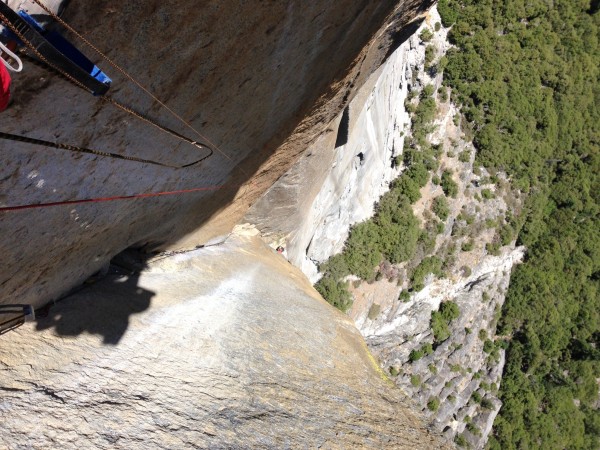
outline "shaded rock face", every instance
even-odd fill
[[[67,206],[0,213],[0,250],[3,255],[0,271],[0,297],[4,303],[18,302],[40,306],[78,284],[107,263],[112,256],[133,245],[148,248],[189,248],[227,234],[247,209],[290,166],[354,96],[356,91],[415,27],[411,22],[432,3],[428,0],[319,2],[315,1],[242,3],[233,1],[177,2],[176,6],[161,1],[129,2],[95,0],[70,3],[64,18],[194,126],[219,149],[203,164],[182,171],[32,146],[28,144],[0,141],[0,206],[8,206],[194,188],[208,189],[179,196]],[[175,164],[190,163],[203,153],[98,100],[44,71],[28,64],[26,72],[14,78],[14,105],[1,116],[3,131]],[[198,137],[107,64],[98,63],[115,80],[110,94],[125,104],[194,139]]]
[[[328,125],[328,132],[315,141],[296,164],[250,209],[244,220],[257,226],[266,241],[286,248],[289,260],[298,267],[314,282],[318,279],[317,265],[342,249],[350,226],[372,216],[375,201],[388,189],[388,183],[400,173],[394,160],[402,151],[404,139],[400,132],[410,120],[403,107],[407,92],[407,70],[410,78],[410,68],[407,63],[409,47],[404,44],[388,58],[383,67],[374,73],[345,110]]]
[[[440,448],[440,439],[427,431],[419,414],[411,413],[412,403],[379,374],[358,331],[350,320],[323,301],[301,272],[254,237],[237,235],[222,244],[150,262],[145,270],[134,276],[114,274],[51,307],[47,317],[14,331],[0,348],[0,409],[2,416],[0,443],[11,448],[259,448]]]

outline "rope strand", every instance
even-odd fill
[[[112,66],[120,72],[127,78],[141,89],[164,108],[168,111],[177,119],[215,149],[229,160],[232,162],[234,161],[209,139],[202,134],[187,121],[184,119],[176,112],[158,98],[124,69],[94,45],[86,38],[55,13],[39,0],[31,0],[45,11],[55,20],[71,32]]]
[[[163,126],[123,105],[110,97],[104,95],[99,98],[126,112],[131,115],[156,127],[164,132],[200,149],[206,147],[211,153],[192,164],[185,165],[184,168],[198,163],[213,155],[213,150],[209,146],[205,146],[182,135],[168,128]],[[34,45],[13,25],[5,15],[0,12],[0,18],[25,45],[31,51],[43,62],[55,71],[59,73],[68,80],[77,86],[93,94],[93,92],[72,76],[52,63],[36,49]]]

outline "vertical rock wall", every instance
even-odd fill
[[[317,265],[341,250],[347,237],[350,226],[372,216],[375,203],[388,188],[389,182],[400,174],[401,166],[396,165],[395,158],[402,153],[404,132],[409,128],[410,120],[404,106],[413,69],[422,61],[422,54],[407,41],[391,55],[383,67],[372,75],[346,109],[330,122],[325,132],[307,150],[303,156],[251,209],[244,220],[257,226],[266,240],[276,246],[281,245],[285,247],[290,261],[302,269],[313,282],[318,279]]]
[[[204,190],[183,195],[63,206],[0,213],[0,250],[4,256],[0,265],[0,302],[43,305],[86,279],[124,249],[133,246],[149,249],[190,248],[228,234],[252,203],[270,187],[316,139],[402,39],[414,30],[413,20],[432,3],[428,0],[340,1],[241,2],[216,0],[197,3],[189,0],[172,3],[155,0],[132,2],[93,0],[69,3],[64,18],[219,147],[213,156],[198,166],[179,170],[39,147],[20,142],[0,141],[0,207],[200,188]],[[29,64],[13,81],[14,103],[1,117],[2,131],[174,164],[186,164],[205,154],[104,103],[48,72]],[[84,50],[114,79],[110,94],[124,104],[194,139],[195,134],[88,49]]]

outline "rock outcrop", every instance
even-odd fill
[[[116,254],[133,245],[148,249],[191,248],[226,235],[260,195],[295,162],[353,97],[358,89],[404,39],[415,30],[418,16],[430,6],[431,0],[378,1],[247,3],[217,0],[204,2],[180,1],[176,5],[157,0],[130,2],[97,0],[70,3],[64,18],[195,127],[218,148],[200,167],[176,170],[0,140],[0,206],[8,206],[199,188],[207,190],[183,195],[53,207],[0,213],[0,250],[3,255],[0,271],[0,302],[41,305],[56,298],[100,269]],[[1,115],[3,131],[176,164],[189,163],[204,153],[93,97],[52,74],[30,65],[14,80],[14,105]],[[200,138],[102,60],[98,64],[114,79],[111,96],[192,139]]]
[[[48,316],[13,332],[0,346],[0,441],[3,448],[244,448],[441,448],[439,437],[427,431],[420,414],[409,411],[414,405],[379,372],[353,322],[323,301],[300,271],[255,237],[239,234],[231,237],[226,243],[148,262],[145,270],[137,274],[114,273],[48,309]]]

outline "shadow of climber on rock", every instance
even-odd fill
[[[107,277],[77,293],[70,296],[48,309],[48,317],[38,318],[37,325],[37,331],[49,329],[54,327],[57,334],[63,336],[77,336],[83,333],[88,333],[102,336],[104,345],[117,345],[127,330],[131,315],[141,313],[149,308],[154,292],[138,286],[139,273],[131,275],[116,275]]]

